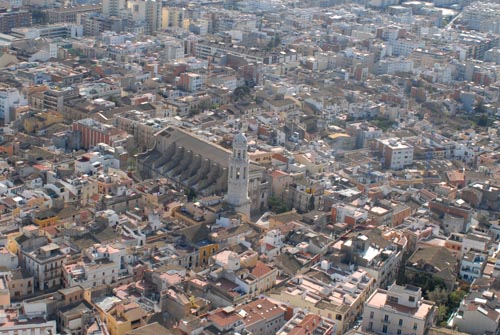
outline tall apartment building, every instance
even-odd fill
[[[474,2],[465,8],[463,12],[462,20],[467,24],[470,29],[486,32],[499,33],[500,31],[500,19],[498,16],[498,10],[500,9],[500,5],[496,3],[478,2]]]
[[[3,119],[5,124],[6,124],[14,120],[15,118],[14,112],[15,108],[19,107],[25,103],[24,99],[20,93],[18,89],[11,87],[2,86],[4,87],[0,87],[0,118]]]
[[[40,94],[39,98],[32,98],[34,106],[40,108],[53,110],[63,114],[64,109],[64,105],[72,101],[79,99],[78,89],[69,87],[61,88],[57,87],[53,87]]]
[[[89,4],[87,5],[83,5],[66,7],[56,8],[52,8],[46,11],[48,17],[49,23],[79,23],[81,14],[97,12],[102,11],[102,4]]]
[[[381,334],[405,334],[424,335],[434,323],[435,319],[436,307],[434,302],[429,301],[422,299],[422,292],[421,288],[410,286],[401,286],[394,284],[387,290],[377,289],[369,298],[365,303],[364,307],[362,328],[366,331]]]
[[[172,27],[183,28],[183,23],[185,15],[185,8],[175,7],[163,7],[162,10],[162,26],[161,24],[162,29],[170,28]]]
[[[113,16],[110,17],[103,14],[88,13],[86,14],[82,14],[81,23],[84,28],[84,34],[88,36],[96,36],[105,31],[109,31],[118,32],[123,30],[126,20],[119,17]]]
[[[202,75],[194,73],[182,73],[178,82],[178,87],[179,87],[184,90],[190,92],[196,92],[202,89],[204,84],[204,79]]]
[[[380,152],[381,157],[383,160],[384,164],[387,169],[395,170],[402,169],[406,166],[413,164],[413,160],[414,150],[413,146],[401,141],[397,138],[392,138],[388,139],[378,139],[375,143],[375,149]]]
[[[131,0],[127,2],[127,7],[131,14],[134,21],[139,22],[144,22],[145,26],[145,32],[150,34],[160,29],[162,21],[162,5],[161,1],[157,0]]]
[[[2,12],[0,10],[0,33],[10,33],[11,29],[13,28],[31,26],[32,22],[32,17],[30,12],[22,10],[16,10],[18,11]]]
[[[34,278],[34,286],[35,290],[44,290],[56,287],[62,284],[62,268],[67,256],[62,253],[60,247],[54,243],[49,243],[40,247],[32,248],[22,249],[22,262],[24,267]]]
[[[111,125],[103,124],[92,119],[85,119],[74,122],[72,126],[72,131],[77,131],[82,134],[81,139],[81,147],[87,149],[91,148],[95,146],[100,143],[104,143],[108,145],[112,146],[121,140],[125,140],[127,133],[112,126]]]
[[[114,16],[118,17],[123,10],[126,9],[126,0],[103,0],[102,5],[102,13],[106,16]]]

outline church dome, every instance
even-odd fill
[[[245,149],[248,145],[248,143],[247,139],[243,133],[239,133],[234,137],[233,142],[233,147],[237,147],[241,148],[245,147]]]

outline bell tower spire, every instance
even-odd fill
[[[233,148],[229,163],[228,180],[228,191],[226,197],[226,202],[233,206],[237,212],[250,216],[250,200],[248,195],[249,181],[249,160],[247,152],[248,144],[247,139],[243,133],[240,133],[233,138]]]

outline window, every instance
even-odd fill
[[[402,330],[400,329],[397,330],[397,335],[401,335],[402,334]]]
[[[370,313],[370,319],[373,319],[374,317],[374,313],[372,310]]]
[[[387,329],[388,329],[387,325],[383,325],[382,331],[385,335],[387,333]]]
[[[403,319],[399,319],[399,326],[402,326],[403,324]]]
[[[417,330],[418,326],[417,323],[414,323],[413,330]]]
[[[411,302],[415,302],[415,297],[413,296],[409,296],[409,301]]]
[[[396,303],[400,302],[399,301],[399,300],[398,298],[393,296],[389,296],[388,298],[389,302]]]
[[[384,320],[386,323],[389,319],[389,316],[387,315],[384,316]]]
[[[373,328],[373,322],[369,322],[368,330],[371,331]]]

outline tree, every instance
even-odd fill
[[[287,211],[288,209],[286,205],[283,200],[281,200],[278,198],[274,197],[270,197],[268,200],[268,205],[270,210],[275,213],[277,214],[282,213]]]
[[[479,215],[478,218],[478,223],[483,226],[490,226],[491,224],[489,222],[489,218],[485,215]]]
[[[487,127],[488,125],[488,116],[484,113],[482,114],[481,114],[477,120],[477,126],[482,127]]]
[[[274,40],[273,38],[274,42],[274,47],[276,47],[280,45],[281,43],[281,39],[279,35],[275,35]]]
[[[184,191],[184,193],[187,197],[188,202],[189,202],[193,201],[196,197],[197,195],[195,190],[191,188],[186,188]]]
[[[467,292],[459,288],[460,289],[458,289],[450,294],[449,299],[450,308],[453,308],[458,307],[464,297],[467,293]]]
[[[268,42],[267,47],[268,50],[272,50],[273,48],[278,47],[281,43],[281,39],[279,35],[276,35]]]
[[[314,195],[311,195],[310,200],[309,198],[308,210],[311,211],[315,209],[315,199]]]
[[[251,91],[250,87],[246,86],[239,86],[241,87],[237,87],[233,92],[232,97],[234,101],[244,100],[245,98],[249,96]]]
[[[448,308],[444,304],[443,306],[442,304],[438,306],[437,313],[437,323],[444,322],[448,319]]]
[[[479,101],[474,108],[474,112],[477,114],[485,114],[486,112],[486,110],[485,109],[482,101]]]
[[[435,304],[442,305],[443,305],[447,303],[448,301],[448,294],[445,289],[444,289],[440,287],[436,288],[432,291],[428,293],[428,299],[433,301],[437,303]]]

